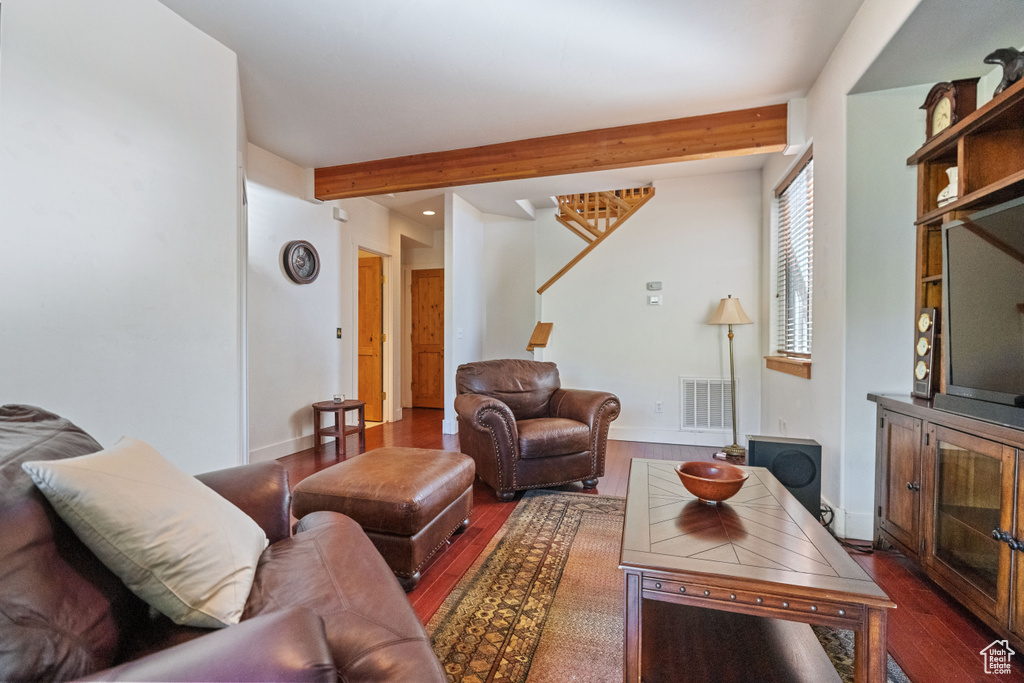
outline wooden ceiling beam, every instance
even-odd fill
[[[315,169],[315,197],[323,201],[415,190],[443,188],[464,185],[711,158],[781,151],[786,143],[787,105],[781,104],[750,109],[535,138],[463,149],[414,155]]]

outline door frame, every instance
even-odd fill
[[[382,345],[382,389],[385,393],[382,409],[384,422],[393,421],[393,403],[395,396],[393,384],[394,371],[393,364],[393,352],[394,342],[392,288],[393,284],[391,255],[377,247],[361,244],[352,238],[351,275],[352,280],[351,315],[349,327],[351,374],[353,386],[349,388],[355,398],[358,394],[358,365],[359,361],[358,342],[359,272],[359,251],[371,253],[382,258],[382,271],[385,281],[382,286],[382,330],[386,340]]]

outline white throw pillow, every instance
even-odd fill
[[[123,436],[112,448],[88,455],[61,460],[24,462],[22,466],[64,520],[99,559],[125,582],[135,594],[178,624],[214,628],[238,623],[254,578],[257,561],[269,542],[264,532],[253,519],[197,479],[178,469],[145,442]]]

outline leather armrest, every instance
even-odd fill
[[[550,402],[552,417],[566,418],[587,424],[593,430],[598,426],[599,422],[605,420],[609,423],[618,417],[620,409],[619,399],[613,394],[606,392],[570,389],[558,389],[553,394]]]
[[[297,607],[289,610],[265,614],[210,633],[182,644],[100,672],[81,680],[88,681],[238,681],[282,681],[334,683],[337,679],[336,667],[330,652],[322,619],[307,608]]]
[[[515,419],[509,407],[499,400],[480,394],[469,393],[457,395],[454,406],[459,419],[464,421],[474,429],[478,431],[495,431],[498,441],[508,438],[514,444],[518,445],[518,432]]]
[[[290,536],[290,497],[287,472],[278,462],[264,462],[220,470],[197,475],[198,479],[234,504],[251,517],[262,527],[271,544]]]

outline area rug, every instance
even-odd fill
[[[435,651],[453,683],[549,683],[569,681],[620,681],[623,673],[622,647],[623,637],[623,576],[618,563],[625,500],[615,497],[536,490],[528,492],[426,626]],[[814,628],[843,681],[852,681],[853,632]],[[889,682],[902,683],[909,681],[889,656]]]

